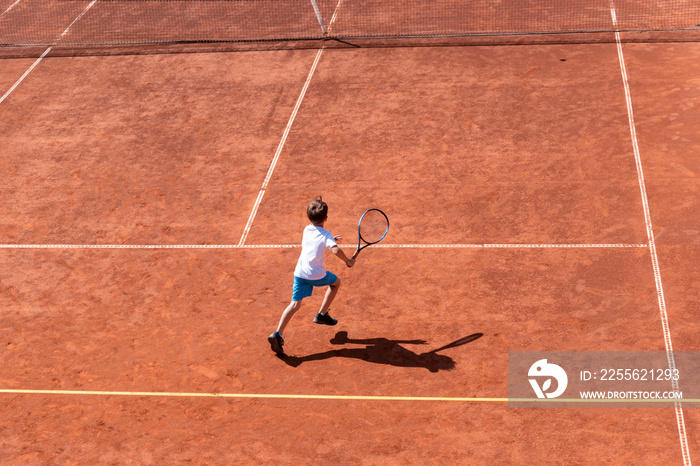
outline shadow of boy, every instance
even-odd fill
[[[337,357],[357,359],[378,364],[390,365],[400,367],[415,367],[424,368],[432,372],[437,372],[441,370],[452,370],[455,366],[455,362],[448,356],[437,354],[439,350],[458,345],[450,344],[438,349],[422,353],[416,353],[400,345],[423,345],[427,342],[423,340],[391,340],[384,338],[358,339],[349,339],[347,331],[340,331],[329,342],[335,345],[356,344],[365,345],[365,348],[342,348],[300,357],[285,355],[278,355],[285,363],[293,367],[297,367],[305,362],[324,360]],[[460,345],[473,341],[483,335],[478,333],[457,341]]]

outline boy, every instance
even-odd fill
[[[302,240],[302,250],[295,269],[292,301],[282,314],[277,330],[268,337],[272,350],[278,354],[284,354],[282,333],[294,314],[298,311],[304,298],[312,295],[313,287],[328,286],[320,309],[313,321],[318,324],[329,325],[336,325],[337,321],[328,314],[329,308],[338,291],[340,284],[338,277],[324,269],[323,264],[326,248],[345,262],[348,267],[352,267],[356,261],[352,258],[348,258],[342,250],[338,247],[336,242],[341,240],[341,236],[333,236],[324,226],[328,215],[328,205],[319,197],[307,206],[307,216],[312,224],[305,227]]]

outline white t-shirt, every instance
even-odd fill
[[[300,278],[311,280],[318,280],[324,278],[326,273],[323,263],[326,249],[330,250],[332,247],[337,245],[331,232],[321,227],[313,225],[307,225],[303,231],[302,246],[302,250],[295,269],[294,275]]]

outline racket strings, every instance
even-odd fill
[[[360,235],[363,240],[368,243],[374,243],[380,241],[386,233],[388,229],[388,220],[384,214],[377,210],[369,210],[363,217],[360,223],[359,230]]]

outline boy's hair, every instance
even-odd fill
[[[323,201],[320,195],[319,198],[315,199],[308,205],[307,210],[307,215],[310,221],[314,224],[319,224],[326,220],[328,211],[328,205]]]

